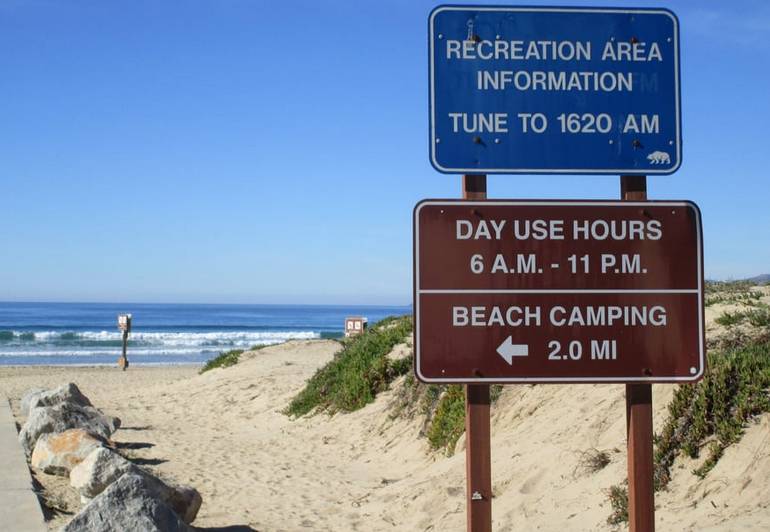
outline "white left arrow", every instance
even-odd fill
[[[524,357],[528,356],[528,344],[513,344],[511,335],[503,341],[497,349],[497,353],[510,365],[512,365],[513,357]]]

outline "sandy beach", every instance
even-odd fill
[[[195,366],[132,367],[124,373],[113,367],[0,367],[0,390],[9,397],[17,418],[21,394],[33,387],[51,387],[72,381],[104,412],[120,417],[124,424],[113,437],[120,452],[164,479],[197,487],[204,503],[194,524],[199,527],[247,526],[259,531],[300,530],[465,530],[465,464],[462,437],[453,456],[430,450],[420,419],[395,415],[397,397],[406,377],[400,377],[370,405],[353,413],[290,418],[281,412],[309,378],[341,348],[339,342],[324,340],[293,341],[244,354],[237,365],[200,374]],[[620,385],[538,386],[507,386],[492,409],[493,511],[494,530],[617,530],[606,522],[610,511],[606,490],[626,477],[624,387]],[[659,530],[762,530],[770,519],[770,415],[764,414],[749,425],[740,443],[729,447],[719,463],[703,480],[692,474],[697,462],[678,457],[669,487],[656,495]],[[55,530],[79,510],[80,502],[64,478],[35,473],[57,511],[48,526]],[[669,385],[654,385],[655,429],[659,431],[675,387]],[[595,472],[586,466],[586,457],[596,451],[606,451],[610,463]],[[715,305],[709,309],[709,335],[720,333],[712,319],[730,306]],[[394,351],[400,356],[410,356],[410,345],[401,343]]]

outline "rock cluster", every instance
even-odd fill
[[[123,532],[160,532],[189,531],[193,530],[160,495],[159,480],[151,476],[126,473],[116,480],[103,492],[84,507],[67,525],[62,528],[62,532],[104,532],[108,531]]]
[[[51,406],[37,406],[30,409],[27,419],[19,433],[19,440],[28,457],[32,452],[39,438],[46,434],[62,433],[70,429],[81,428],[98,438],[107,441],[120,425],[120,420],[115,417],[106,416],[92,406],[83,406],[73,403],[64,402]]]
[[[36,443],[29,462],[33,468],[42,470],[46,473],[63,476],[68,476],[73,468],[79,464],[88,456],[91,451],[104,446],[105,440],[82,428],[74,428],[58,433],[46,433],[39,437]]]
[[[69,477],[71,486],[78,491],[85,506],[61,531],[68,532],[114,531],[193,531],[190,525],[194,520],[202,503],[200,493],[192,487],[170,485],[125,458],[116,452],[110,438],[120,426],[120,419],[102,414],[73,382],[52,390],[34,389],[26,393],[21,400],[21,411],[27,418],[19,433],[19,441],[30,459],[30,466],[45,473]]]
[[[91,407],[93,406],[89,399],[80,391],[76,384],[72,383],[68,383],[52,390],[47,390],[40,388],[36,388],[29,391],[21,398],[21,406],[22,414],[27,416],[32,408],[44,406],[53,406],[65,403],[86,407]]]
[[[78,491],[83,502],[87,502],[101,493],[112,483],[127,472],[138,472],[139,468],[123,457],[107,448],[100,447],[93,450],[82,462],[72,469],[69,475],[70,485]]]

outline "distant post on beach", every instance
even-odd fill
[[[124,371],[128,368],[129,364],[127,357],[127,340],[131,329],[132,315],[130,314],[120,314],[118,317],[118,327],[122,334],[122,354],[118,361],[118,366]]]

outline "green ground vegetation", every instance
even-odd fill
[[[610,517],[608,517],[607,522],[612,525],[619,525],[628,522],[628,501],[627,482],[610,487],[607,494],[612,510]]]
[[[770,410],[770,338],[762,337],[725,351],[709,353],[707,373],[699,383],[678,386],[668,409],[668,416],[661,433],[655,437],[655,490],[665,489],[670,480],[672,467],[676,458],[682,454],[694,458],[699,458],[704,450],[707,454],[693,473],[702,478],[716,465],[728,446],[739,441],[747,424],[754,417]],[[623,485],[612,486],[609,498],[614,511],[607,522],[618,523],[628,518]]]
[[[448,454],[452,454],[458,440],[465,430],[465,407],[464,388],[459,385],[450,385],[442,392],[427,433],[428,440],[432,449],[445,449]]]
[[[443,386],[429,385],[436,388],[440,397],[437,403],[437,407],[430,421],[427,436],[432,449],[437,450],[442,450],[448,455],[453,455],[458,439],[465,431],[465,398],[464,387],[460,385],[447,385]],[[493,404],[499,397],[503,389],[502,385],[493,385],[490,389],[490,400]]]
[[[216,368],[224,368],[232,366],[238,363],[240,356],[245,350],[240,349],[236,349],[221,353],[217,356],[207,361],[198,373],[203,373]]]
[[[710,354],[708,358],[708,372],[702,381],[696,384],[680,386],[676,391],[668,413],[669,417],[657,442],[656,457],[656,486],[664,488],[670,479],[670,469],[676,455],[681,452],[692,458],[698,458],[703,447],[707,446],[708,454],[703,464],[693,472],[702,478],[714,467],[727,446],[738,441],[747,422],[756,415],[770,411],[770,342],[755,343],[723,353]]]
[[[710,306],[716,304],[738,304],[753,305],[758,304],[762,296],[762,292],[756,288],[753,284],[747,281],[739,281],[717,282],[706,282],[705,289],[705,306]]]
[[[412,418],[419,416],[423,422],[421,434],[429,441],[431,449],[450,455],[454,453],[457,442],[465,430],[465,397],[463,385],[448,385],[426,384],[419,382],[414,375],[410,359],[410,366],[404,382],[397,392],[395,400],[392,405],[391,417],[405,417]],[[493,404],[499,397],[503,389],[502,385],[493,385],[490,389],[490,399]]]
[[[199,372],[200,374],[215,368],[224,368],[232,366],[238,363],[241,355],[245,352],[254,352],[274,344],[260,344],[258,345],[254,345],[246,350],[238,349],[226,351],[211,359],[206,362]]]
[[[761,343],[763,339],[770,339],[770,307],[768,303],[767,290],[743,281],[736,282],[711,282],[706,284],[706,305],[715,304],[728,304],[737,307],[723,313],[715,319],[716,323],[722,326],[726,329],[706,339],[709,351],[727,351],[752,343]]]
[[[412,331],[412,320],[411,316],[385,318],[360,335],[342,341],[343,348],[330,362],[318,370],[299,394],[294,397],[284,412],[288,415],[296,417],[311,413],[327,412],[329,413],[354,411],[373,401],[376,395],[387,388],[395,378],[408,372],[411,367],[411,361],[398,360],[394,361],[386,356],[396,345],[405,341]]]
[[[730,327],[742,323],[748,323],[754,327],[766,327],[770,326],[770,307],[763,304],[755,308],[743,311],[726,312],[715,319],[715,322],[726,327]]]

